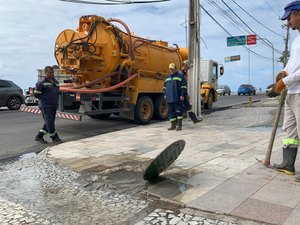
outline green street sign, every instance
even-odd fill
[[[235,46],[246,45],[246,36],[234,36],[232,37],[227,37],[227,45],[228,47]]]

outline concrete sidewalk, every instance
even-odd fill
[[[147,191],[161,197],[195,209],[240,217],[272,224],[296,225],[300,223],[300,184],[294,181],[294,177],[281,174],[258,163],[255,158],[263,159],[268,146],[271,133],[271,127],[259,126],[248,126],[236,125],[241,117],[240,112],[232,110],[232,114],[219,112],[218,118],[206,114],[203,122],[195,125],[190,121],[186,119],[182,131],[167,131],[170,122],[162,122],[123,130],[76,141],[64,143],[53,147],[49,150],[49,157],[64,165],[81,172],[95,172],[132,167],[136,170],[143,171],[150,162],[165,148],[174,141],[181,139],[185,140],[186,144],[185,148],[180,156],[166,171],[161,174],[162,181],[154,183],[147,183]],[[263,124],[260,118],[264,121],[270,119],[270,114],[262,115],[261,110],[265,111],[276,110],[276,103],[268,101],[258,107],[247,108],[250,114],[257,117],[258,124]],[[281,141],[282,133],[279,131],[275,140],[271,162],[281,162]],[[297,160],[295,170],[300,171],[300,166]],[[228,121],[232,121],[228,126]]]

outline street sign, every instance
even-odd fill
[[[246,36],[234,36],[232,37],[227,37],[227,45],[228,47],[233,46],[246,45]]]
[[[251,34],[253,35],[247,35],[247,45],[252,45],[256,44],[256,34]]]
[[[241,59],[240,55],[234,55],[236,56],[232,56],[224,57],[224,61],[226,62],[239,61]]]

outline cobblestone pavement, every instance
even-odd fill
[[[83,175],[61,166],[45,157],[45,151],[34,157],[32,153],[30,157],[6,164],[0,165],[0,221],[1,225],[19,225],[23,224],[38,225],[101,225],[133,224],[137,225],[156,224],[200,225],[202,224],[233,225],[238,223],[224,221],[219,219],[212,219],[199,216],[195,213],[182,212],[180,207],[169,204],[163,208],[157,208],[160,203],[152,204],[157,200],[140,194],[133,196],[134,195],[121,194],[100,186],[88,188],[90,183]]]
[[[0,164],[0,225],[17,225],[21,224],[42,225],[114,225],[120,224],[141,225],[155,224],[160,225],[168,224],[185,225],[208,225],[212,224],[219,225],[245,225],[264,224],[239,218],[199,211],[149,196],[143,192],[145,183],[133,185],[135,189],[127,189],[123,192],[117,191],[111,183],[107,181],[108,177],[104,175],[86,174],[78,173],[53,161],[47,157],[47,149],[37,155],[29,154],[15,161]],[[237,109],[233,112],[228,110],[211,114],[204,123],[209,123],[212,121],[216,124],[228,124],[232,126],[241,126],[250,127],[256,124],[262,124],[271,119],[270,110],[258,108],[249,112],[244,109]],[[251,113],[252,117],[248,117],[246,113]],[[242,117],[243,113],[247,116]]]
[[[195,216],[195,213],[190,214],[181,212],[180,207],[168,205],[173,210],[156,208],[158,205],[150,206],[155,200],[140,194],[135,196],[131,195],[117,193],[106,188],[100,187],[87,188],[90,184],[84,176],[69,169],[61,166],[57,164],[45,157],[45,151],[36,156],[32,155],[28,158],[23,159],[0,166],[0,219],[1,225],[17,225],[21,224],[44,225],[92,225],[101,224],[105,225],[128,224],[142,225],[151,224],[163,224],[193,225],[202,224],[233,225],[237,223],[223,221],[219,219],[212,219],[201,216]]]

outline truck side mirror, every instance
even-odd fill
[[[224,67],[222,65],[220,68],[220,75],[223,75],[224,73]]]

